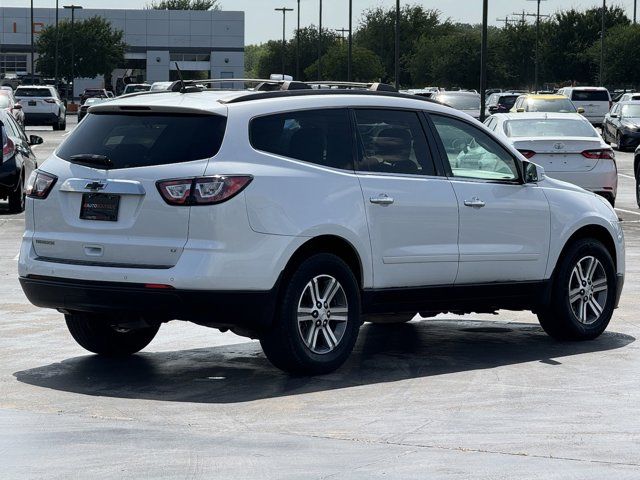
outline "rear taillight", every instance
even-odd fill
[[[168,204],[178,206],[205,205],[209,205],[221,203],[230,199],[239,193],[252,181],[253,177],[246,175],[225,175],[223,176],[199,177],[195,178],[166,180],[158,181],[156,185],[162,197]]]
[[[525,158],[529,159],[533,157],[533,156],[537,153],[531,150],[518,150]]]
[[[33,171],[28,180],[26,186],[26,195],[29,197],[39,199],[44,199],[47,197],[57,180],[56,176],[36,170]]]
[[[7,159],[13,156],[15,152],[15,145],[13,141],[7,136],[5,136],[2,148],[3,159]]]
[[[56,100],[53,98],[46,98],[45,97],[44,102],[52,104],[56,103]]]
[[[596,150],[587,150],[582,152],[582,156],[586,158],[593,159],[604,159],[615,160],[615,155],[612,149],[598,149]]]

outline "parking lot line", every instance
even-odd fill
[[[616,208],[615,209],[616,211],[625,212],[623,213],[628,213],[636,215],[640,215],[640,211],[632,211],[624,209]]]
[[[634,180],[635,180],[635,177],[633,176],[621,173],[618,173],[618,177],[619,176],[627,178]]]

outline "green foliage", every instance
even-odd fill
[[[268,49],[266,44],[260,44],[258,45],[249,45],[245,47],[244,55],[245,71],[245,78],[258,78],[258,66],[261,60],[262,56],[267,53]]]
[[[76,20],[73,29],[70,21],[64,20],[59,23],[59,41],[58,48],[59,56],[58,67],[60,76],[71,82],[72,68],[71,54],[74,50],[74,65],[73,72],[75,77],[95,77],[99,74],[109,78],[113,70],[124,63],[125,44],[122,31],[113,29],[108,21],[101,17],[96,16],[85,20]],[[44,76],[53,76],[55,71],[56,30],[54,26],[50,26],[43,29],[36,43],[36,48],[39,55],[37,62],[37,68]]]
[[[384,75],[385,71],[379,57],[371,51],[362,47],[354,46],[352,53],[352,81],[359,82],[368,82],[379,81]],[[331,46],[325,55],[323,55],[321,60],[322,64],[323,78],[328,79],[346,79],[348,66],[348,48],[346,42],[340,42]],[[317,79],[317,73],[318,63],[317,60],[304,70],[305,77],[311,79]]]
[[[455,24],[448,19],[442,19],[440,12],[410,5],[402,7],[400,22],[400,79],[402,88],[432,86],[479,89],[481,29],[479,25]],[[582,11],[573,9],[559,12],[540,24],[539,65],[539,81],[541,85],[598,84],[601,18],[601,8],[592,8]],[[534,80],[536,33],[535,23],[518,23],[499,28],[488,28],[488,87],[532,88]],[[354,46],[353,80],[394,82],[395,7],[379,7],[365,11],[353,36]],[[640,84],[640,63],[635,59],[640,56],[638,27],[631,25],[622,7],[612,6],[605,11],[606,41],[606,84]],[[271,41],[259,46],[250,46],[246,48],[247,72],[253,76],[262,77],[281,72],[282,41]],[[324,79],[347,80],[346,48],[338,35],[326,29],[323,33],[322,75]],[[317,29],[312,26],[300,30],[301,46],[301,80],[317,80]],[[296,45],[295,37],[284,45],[285,73],[296,76]]]
[[[203,11],[212,10],[219,10],[218,0],[162,0],[158,2],[153,2],[147,6],[148,9],[161,10],[199,10]]]

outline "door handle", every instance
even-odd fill
[[[394,203],[394,199],[386,194],[381,194],[376,197],[370,197],[370,202],[374,204],[387,205],[393,204]]]
[[[485,206],[485,202],[481,200],[477,197],[474,197],[470,200],[465,200],[464,203],[465,206],[476,208],[481,208]]]

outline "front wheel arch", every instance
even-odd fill
[[[556,260],[551,278],[555,276],[559,259],[563,258],[569,248],[576,242],[581,239],[592,238],[601,242],[605,247],[611,256],[617,270],[617,252],[615,242],[609,231],[605,227],[598,225],[588,225],[580,228],[570,236],[568,240],[565,243],[560,254]]]

